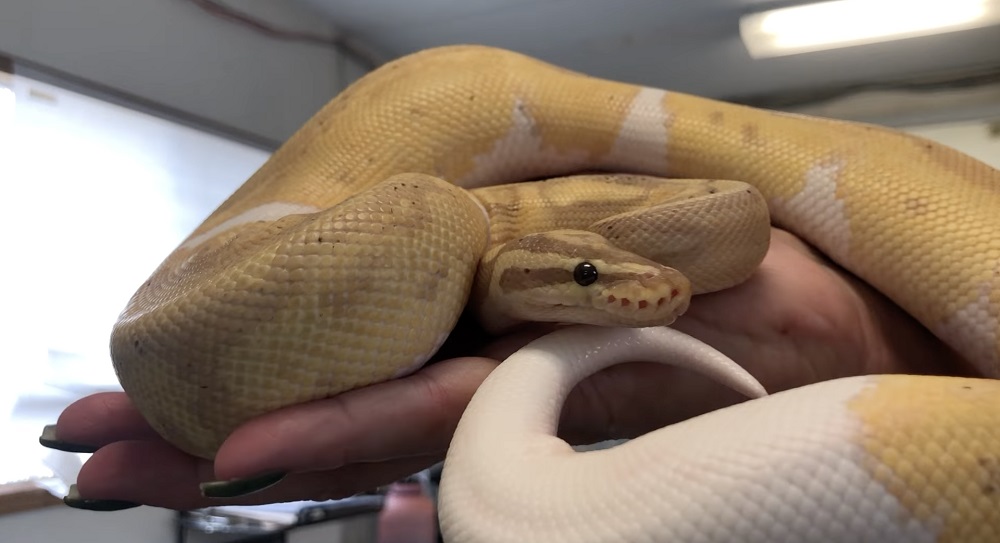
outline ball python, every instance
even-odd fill
[[[640,217],[646,209],[672,210],[681,202],[728,202],[710,214],[715,219],[761,200],[772,223],[790,230],[897,303],[989,378],[1000,373],[1000,172],[949,148],[886,128],[765,111],[679,93],[588,77],[517,53],[481,46],[453,46],[421,51],[388,64],[358,80],[317,113],[167,258],[129,302],[112,334],[111,352],[122,386],[154,428],[180,449],[209,458],[231,428],[257,413],[414,372],[440,346],[466,303],[488,313],[494,305],[475,303],[490,283],[474,276],[481,256],[504,270],[490,278],[526,293],[516,307],[540,298],[539,284],[591,288],[579,254],[565,258],[574,242],[591,251],[603,238],[631,237],[635,248],[664,246],[654,221]],[[815,414],[856,425],[829,438],[855,447],[824,455],[831,469],[868,468],[868,486],[797,487],[797,492],[762,494],[760,503],[831,494],[842,505],[881,489],[877,521],[893,511],[948,541],[953,523],[978,523],[999,534],[995,488],[1000,442],[983,429],[998,421],[994,381],[974,380],[975,400],[957,401],[964,408],[941,409],[951,427],[972,429],[973,436],[941,433],[942,425],[916,425],[925,444],[946,448],[945,435],[973,451],[972,461],[954,454],[940,459],[936,475],[969,483],[959,488],[921,480],[899,447],[858,454],[871,432],[893,429],[879,414],[884,406],[936,401],[957,385],[947,378],[914,381],[887,377],[822,384],[764,398],[677,427],[714,447],[716,428],[746,415],[780,441],[758,444],[754,451],[780,469],[782,457],[768,455],[776,444],[820,448],[820,442],[798,439],[778,417],[771,423],[751,412],[814,406]],[[758,210],[741,226],[710,235],[724,250],[694,251],[693,280],[668,270],[651,256],[584,257],[614,268],[602,277],[629,270],[627,295],[576,296],[577,302],[615,310],[612,326],[652,326],[627,319],[666,306],[658,324],[667,324],[685,309],[690,293],[717,287],[709,277],[745,262],[750,271],[762,255]],[[507,197],[489,200],[490,190],[548,192],[557,186],[614,185],[592,201],[618,201],[607,222],[570,196],[535,216],[586,209],[587,219],[545,225],[553,239],[514,248],[510,262],[487,248],[528,234],[516,227],[505,230],[499,217],[538,208],[548,195],[504,208]],[[630,336],[555,336],[500,365],[531,372],[515,359],[557,352],[573,359],[587,344],[600,353],[633,353],[649,329]],[[822,511],[801,507],[788,529],[794,540],[847,540],[863,531],[863,515],[847,525],[822,524]],[[571,529],[571,525],[626,528],[606,511],[579,518],[579,510],[560,512],[560,489],[551,487],[549,513],[537,522],[572,533],[607,534],[606,529]],[[643,176],[706,179],[668,204],[648,196],[655,189],[639,187],[644,196],[630,202],[623,188],[655,183]],[[660,443],[654,437],[587,457],[587,462],[653,463]],[[459,540],[518,540],[495,524],[477,524],[476,509],[456,507],[441,518],[467,519],[482,532],[452,529]],[[532,280],[516,276],[517,257],[559,255],[560,262]],[[649,479],[636,495],[655,485],[659,502],[647,512],[653,517],[688,499]],[[634,538],[651,541],[689,532],[693,541],[724,541],[729,534],[710,525],[688,532],[664,532]],[[486,326],[500,330],[522,318],[507,308]],[[655,275],[669,284],[652,297],[638,300]],[[729,516],[731,521],[769,515],[766,507]],[[729,487],[708,477],[699,496]],[[631,177],[572,177],[602,171],[634,173]],[[725,512],[707,499],[702,519]],[[693,474],[709,476],[712,466],[695,461]],[[461,476],[480,483],[482,463]],[[659,348],[690,345],[672,335]],[[561,176],[536,184],[491,186]],[[730,243],[737,233],[758,241]],[[515,525],[525,511],[514,510],[508,520]],[[722,279],[722,286],[743,280],[735,276]],[[594,371],[604,360],[580,369]]]
[[[475,49],[434,52],[393,63],[361,79],[319,111],[160,265],[129,301],[112,331],[111,354],[120,383],[145,418],[167,441],[196,456],[212,458],[224,439],[240,424],[263,413],[415,372],[439,349],[467,305],[485,329],[498,334],[527,320],[622,326],[668,325],[687,309],[692,294],[723,289],[741,282],[755,270],[769,246],[770,215],[762,193],[746,182],[717,179],[674,179],[619,172],[630,162],[645,159],[645,149],[622,147],[611,161],[598,161],[574,148],[583,141],[575,134],[573,148],[529,159],[518,135],[535,129],[521,118],[489,131],[466,133],[469,126],[497,124],[494,83],[447,66],[456,54],[477,57]],[[461,93],[464,102],[442,118],[430,114],[455,98],[445,90]],[[504,141],[504,129],[516,132]]]

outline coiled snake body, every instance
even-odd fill
[[[667,325],[687,307],[689,294],[736,285],[751,273],[767,249],[767,218],[795,233],[899,304],[989,378],[1000,374],[1000,172],[944,146],[878,127],[774,113],[575,74],[506,50],[466,46],[427,50],[389,64],[361,79],[323,108],[169,257],[130,301],[112,335],[112,356],[124,389],[161,435],[191,453],[210,458],[232,428],[256,414],[414,372],[439,348],[469,299],[487,327],[498,331],[526,319],[580,322],[612,327],[561,331],[527,348],[495,371],[465,414],[446,465],[442,517],[447,536],[473,541],[569,540],[730,541],[989,540],[1000,536],[1000,384],[987,380],[896,376],[834,381],[757,400],[666,429],[608,451],[575,456],[551,436],[551,402],[536,396],[564,394],[576,379],[623,356],[655,357],[667,351],[755,396],[763,392],[735,366],[670,330],[614,328]],[[630,176],[591,175],[492,188],[495,184],[596,171],[629,172]],[[934,415],[902,427],[888,414],[916,407]],[[613,497],[580,481],[586,472],[607,484],[628,480]],[[528,426],[515,428],[491,398],[523,406],[509,415]],[[617,514],[604,498],[625,500],[632,513]],[[790,467],[793,475],[760,477],[766,468]],[[587,360],[570,370],[554,353]],[[525,392],[512,401],[504,378]],[[642,176],[707,179],[686,183]],[[649,478],[629,479],[635,470],[648,470]]]

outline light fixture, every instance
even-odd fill
[[[963,30],[1000,24],[1000,0],[837,0],[783,8],[746,15],[740,19],[740,34],[751,56],[757,58],[781,56]]]

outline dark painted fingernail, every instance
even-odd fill
[[[142,504],[129,501],[121,500],[93,499],[87,499],[81,498],[77,489],[77,484],[70,485],[68,493],[62,500],[67,506],[78,509],[94,511],[118,511],[137,507]]]
[[[254,477],[235,479],[224,481],[214,481],[199,484],[203,496],[211,498],[228,498],[241,496],[262,490],[276,484],[287,475],[283,472],[273,472]]]
[[[76,453],[92,453],[98,450],[98,447],[87,445],[78,444],[60,440],[56,437],[56,425],[53,424],[45,426],[39,439],[39,443],[43,446],[52,449]]]

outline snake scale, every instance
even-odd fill
[[[705,345],[664,327],[685,310],[692,294],[735,285],[751,274],[767,250],[768,220],[801,237],[898,304],[989,378],[1000,377],[1000,172],[947,147],[880,127],[764,111],[678,93],[587,77],[516,53],[479,46],[450,46],[416,53],[387,64],[351,85],[314,116],[167,258],[129,302],[112,334],[112,356],[123,387],[153,427],[176,446],[209,459],[232,428],[256,414],[414,372],[438,349],[468,303],[489,330],[501,331],[526,319],[580,322],[600,328],[569,328],[540,339],[505,361],[480,389],[458,428],[446,465],[441,517],[446,536],[455,541],[996,541],[1000,536],[1000,385],[991,379],[883,376],[835,380],[762,398],[674,425],[607,451],[576,454],[552,435],[560,398],[584,375],[623,360],[672,358],[754,396],[764,395],[752,377]]]

